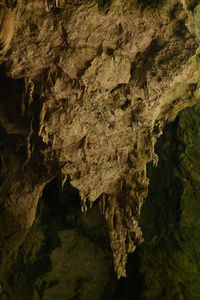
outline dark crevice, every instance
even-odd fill
[[[94,59],[93,57],[92,59],[88,61],[82,69],[81,68],[77,74],[77,77],[80,79],[90,67]]]

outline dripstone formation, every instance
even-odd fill
[[[101,211],[107,221],[117,277],[126,276],[127,255],[135,250],[134,240],[143,241],[142,233],[138,224],[143,201],[147,194],[149,181],[146,174],[146,164],[152,161],[156,167],[159,158],[154,151],[154,146],[166,123],[172,121],[183,108],[194,105],[199,97],[199,13],[200,7],[186,1],[167,1],[147,3],[133,0],[103,2],[92,0],[46,1],[7,1],[0,6],[0,40],[2,51],[0,59],[0,131],[1,135],[0,148],[1,157],[0,184],[0,257],[1,277],[14,262],[19,247],[33,223],[38,202],[47,183],[60,176],[63,186],[67,179],[80,192],[82,211],[85,212],[98,199]]]

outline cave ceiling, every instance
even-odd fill
[[[19,247],[34,220],[38,201],[46,184],[59,175],[63,184],[69,178],[72,185],[79,190],[81,198],[81,208],[84,213],[97,198],[108,225],[115,266],[118,277],[126,276],[125,267],[128,253],[134,251],[135,247],[133,238],[142,243],[142,233],[138,224],[142,203],[147,194],[149,181],[146,174],[146,164],[152,161],[156,167],[159,158],[154,151],[154,146],[166,123],[172,121],[183,108],[194,105],[199,97],[199,13],[200,7],[185,1],[168,1],[147,3],[143,2],[114,0],[108,3],[82,0],[56,1],[0,1],[1,24],[0,31],[1,50],[0,63],[0,131],[1,135],[0,146],[1,153],[0,190],[1,195],[0,204],[0,264],[2,268],[12,263]]]

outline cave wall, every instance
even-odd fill
[[[19,251],[15,263],[12,267],[6,274],[6,279],[1,284],[1,296],[8,300],[18,300],[63,299],[110,299],[115,286],[116,277],[114,273],[112,259],[112,254],[109,243],[108,232],[105,221],[97,204],[86,214],[82,214],[80,208],[80,199],[79,192],[70,185],[69,181],[65,184],[64,188],[61,187],[59,179],[55,179],[46,186],[42,198],[38,207],[35,221]]]
[[[196,106],[190,109],[186,109],[180,113],[176,121],[168,126],[165,133],[160,139],[157,147],[161,158],[160,164],[157,170],[151,170],[149,195],[144,206],[144,213],[142,216],[143,227],[146,233],[144,237],[146,241],[141,253],[142,261],[140,270],[144,276],[145,291],[143,291],[144,299],[198,299],[200,294],[199,285],[200,276],[199,261],[200,254],[199,249],[199,213],[200,207],[199,196],[200,188],[199,165],[199,119],[199,101]]]
[[[130,300],[136,297],[135,299],[199,299],[200,290],[199,289],[200,272],[199,265],[199,211],[200,207],[199,196],[200,187],[199,174],[199,161],[200,157],[199,152],[199,112],[200,104],[199,102],[192,108],[186,109],[179,114],[175,121],[166,126],[163,134],[159,139],[156,145],[156,151],[160,158],[157,169],[150,164],[147,169],[150,180],[148,196],[145,200],[141,213],[140,225],[143,231],[144,241],[133,256],[129,258],[127,267],[128,271],[128,280],[122,280],[118,287],[119,299],[125,299]]]
[[[1,293],[8,299],[40,300],[49,299],[104,299],[114,300],[151,299],[185,299],[189,300],[198,299],[200,291],[199,246],[199,223],[200,207],[199,196],[200,188],[199,165],[200,155],[199,151],[200,121],[199,115],[200,101],[194,107],[183,110],[178,116],[175,121],[168,124],[164,129],[163,135],[158,140],[155,149],[160,158],[157,168],[149,164],[147,170],[150,181],[148,195],[144,202],[141,212],[140,225],[143,232],[144,242],[137,246],[137,250],[129,258],[127,265],[127,278],[118,280],[113,270],[111,249],[109,243],[108,228],[97,204],[85,214],[80,213],[80,193],[67,182],[62,190],[59,179],[53,181],[47,185],[39,206],[34,224],[21,247],[15,264],[6,275],[6,280],[1,283]]]
[[[34,221],[38,202],[46,185],[55,177],[60,176],[63,185],[68,178],[72,185],[80,191],[81,210],[85,213],[95,200],[99,199],[101,210],[107,222],[114,262],[114,267],[118,277],[126,276],[126,265],[128,254],[135,250],[135,240],[143,241],[142,233],[138,222],[143,201],[147,194],[149,182],[146,171],[146,164],[151,161],[156,165],[158,161],[158,157],[154,150],[155,143],[160,136],[166,123],[173,120],[181,109],[193,106],[199,98],[199,4],[191,1],[163,1],[159,2],[121,1],[115,0],[107,2],[95,1],[27,1],[0,1],[0,7],[2,28],[0,38],[2,46],[0,61],[1,84],[0,89],[0,130],[2,138],[0,146],[1,157],[0,216],[0,276],[4,282],[5,273],[14,262],[19,248]],[[14,19],[14,34],[12,23]]]

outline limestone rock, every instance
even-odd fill
[[[2,264],[6,264],[7,258],[11,261],[12,245],[19,233],[21,242],[32,223],[39,198],[45,185],[54,177],[61,175],[63,183],[69,177],[71,184],[80,191],[83,212],[87,210],[88,203],[99,199],[109,227],[115,267],[119,277],[126,274],[125,267],[128,253],[134,250],[133,234],[142,242],[142,236],[138,224],[142,203],[147,194],[148,186],[148,179],[146,175],[146,164],[151,161],[157,162],[154,146],[166,123],[173,120],[180,110],[195,103],[199,97],[199,63],[196,55],[199,43],[193,33],[198,32],[198,23],[195,14],[199,8],[191,12],[185,2],[168,1],[156,6],[146,1],[142,6],[137,2],[114,0],[106,4],[94,1],[68,1],[62,6],[59,1],[48,2],[27,0],[29,1],[17,1],[17,7],[12,8],[15,19],[15,31],[10,48],[6,56],[1,57],[1,73],[7,85],[0,88],[1,112],[0,129],[3,137],[1,147],[2,168],[1,201],[2,212],[0,220],[2,246],[7,241],[5,256],[2,254]],[[13,163],[13,151],[18,165]]]

